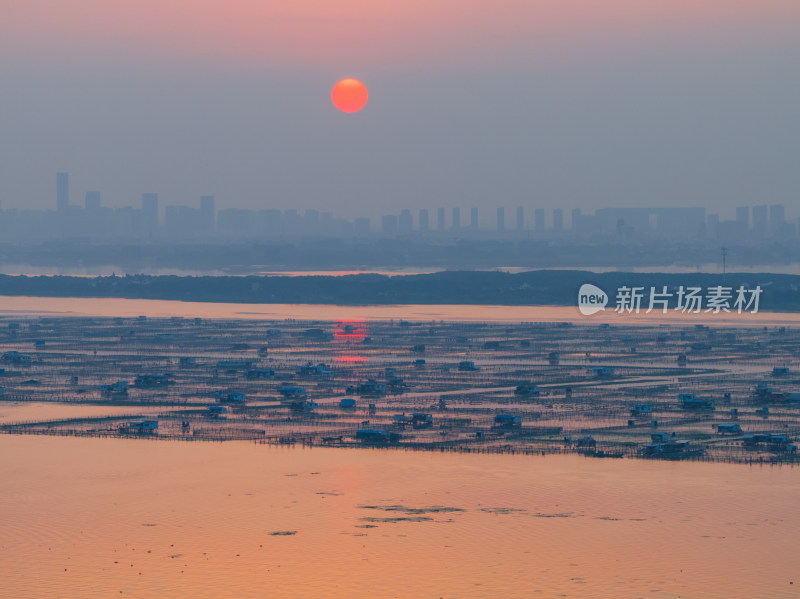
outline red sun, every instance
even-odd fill
[[[359,111],[366,105],[368,98],[368,94],[366,86],[359,80],[351,78],[347,78],[341,80],[335,84],[332,90],[331,97],[334,106],[339,110],[346,113],[351,113]]]

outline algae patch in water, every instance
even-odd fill
[[[399,517],[365,517],[359,518],[360,521],[380,523],[414,522],[432,521],[432,517],[422,516],[401,516]]]
[[[498,514],[506,514],[519,513],[526,512],[526,510],[521,508],[498,507],[496,508],[481,508],[479,510],[487,513]]]
[[[444,506],[432,506],[420,508],[413,508],[400,505],[386,505],[382,506],[378,505],[359,505],[358,507],[363,509],[380,510],[390,512],[399,512],[412,515],[417,514],[440,513],[445,513],[462,512],[466,510],[460,508]]]

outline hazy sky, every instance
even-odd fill
[[[70,171],[72,203],[82,203],[86,189],[101,189],[105,205],[137,204],[142,191],[159,191],[162,204],[196,204],[201,194],[216,194],[218,208],[314,208],[348,216],[441,206],[483,207],[486,218],[497,205],[553,208],[654,205],[705,205],[731,216],[733,205],[784,202],[791,216],[800,213],[800,5],[797,0],[167,0],[0,0],[0,201],[4,207],[55,207],[55,172]],[[330,87],[344,76],[360,78],[371,94],[365,110],[350,115],[337,112],[330,103]]]

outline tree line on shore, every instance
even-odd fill
[[[427,274],[392,276],[369,274],[338,276],[202,276],[137,275],[88,277],[0,275],[0,295],[14,296],[69,297],[103,297],[237,303],[286,303],[364,305],[412,304],[559,305],[577,305],[577,291],[584,282],[594,284],[607,292],[609,306],[613,309],[617,290],[623,286],[644,288],[645,300],[652,286],[659,292],[665,287],[673,292],[681,286],[696,286],[704,290],[721,285],[732,289],[734,298],[740,285],[750,290],[761,286],[759,311],[800,311],[800,276],[771,274],[731,273],[726,274],[688,273],[681,274],[568,271],[547,270],[511,274],[498,271],[450,271]]]

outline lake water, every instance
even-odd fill
[[[797,468],[632,460],[593,460],[576,456],[538,456],[439,454],[377,450],[305,449],[239,444],[1,435],[0,440],[0,595],[17,599],[68,597],[206,598],[215,597],[519,597],[787,598],[799,596],[800,480]]]
[[[0,424],[14,424],[37,421],[36,422],[77,418],[100,418],[112,416],[157,417],[158,413],[181,409],[180,407],[166,406],[160,406],[156,409],[146,406],[121,406],[97,405],[78,403],[73,404],[52,402],[48,403],[28,401],[24,402],[14,401],[0,401]]]
[[[551,456],[452,454],[380,450],[277,447],[236,442],[229,443],[0,435],[0,596],[21,599],[134,597],[139,599],[237,597],[448,597],[797,598],[800,587],[800,468]],[[391,306],[369,307],[240,305],[106,299],[0,298],[3,315],[201,316],[205,318],[408,319],[432,320],[587,321],[568,307],[443,306]],[[0,402],[0,422],[112,415],[146,417],[154,408]],[[749,324],[798,322],[798,315],[764,314]]]
[[[151,317],[174,317],[220,319],[282,320],[288,319],[326,321],[345,320],[367,321],[384,320],[487,322],[549,322],[602,323],[632,325],[674,324],[678,325],[715,324],[730,326],[756,326],[800,324],[800,313],[761,312],[755,313],[684,314],[672,311],[666,315],[659,312],[620,315],[609,309],[591,316],[582,316],[576,307],[570,306],[430,305],[398,305],[346,306],[323,304],[266,304],[191,302],[159,300],[110,298],[68,298],[0,296],[0,316],[70,316],[135,317],[142,314]]]

